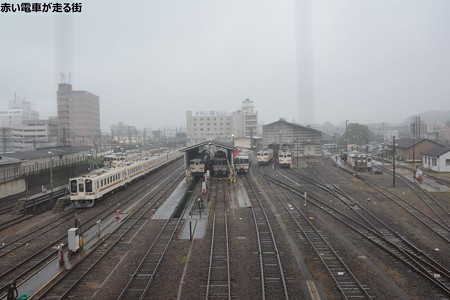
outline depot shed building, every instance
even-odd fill
[[[315,129],[288,122],[282,119],[280,120],[263,126],[263,148],[270,148],[277,149],[281,146],[287,146],[292,152],[293,156],[298,157],[317,157],[322,156],[322,151],[321,147],[322,143],[322,132]]]
[[[185,163],[186,177],[188,180],[192,180],[189,173],[189,168],[190,160],[206,154],[208,156],[206,169],[209,169],[211,166],[211,160],[214,156],[215,152],[219,150],[226,152],[226,157],[227,155],[229,165],[231,165],[234,170],[234,160],[233,162],[234,152],[238,149],[231,144],[221,142],[216,140],[212,140],[203,142],[190,146],[180,149],[181,152],[184,152],[184,159]]]

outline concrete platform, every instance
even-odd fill
[[[117,221],[115,213],[111,217],[100,222],[100,235],[99,232],[99,227],[93,227],[82,233],[84,241],[84,248],[69,257],[68,250],[64,251],[64,264],[60,266],[58,254],[55,254],[55,259],[51,261],[37,272],[21,283],[17,287],[19,295],[26,294],[32,295],[40,290],[45,285],[60,273],[65,271],[71,268],[80,261],[82,260],[85,255],[91,251],[90,249],[100,240],[105,236],[109,234],[120,225],[121,220],[126,217],[126,214],[119,214],[119,218]],[[83,229],[82,225],[80,229]]]
[[[251,202],[246,191],[243,183],[240,179],[240,177],[237,177],[237,179],[235,183],[231,185],[229,194],[230,196],[230,208],[236,209],[237,208],[247,208],[252,207]]]
[[[152,219],[169,219],[172,215],[186,191],[189,185],[189,184],[184,178],[177,187],[169,197],[157,210],[153,216]]]
[[[400,174],[406,178],[410,181],[414,183],[421,188],[429,192],[450,192],[450,188],[437,182],[434,180],[429,178],[425,175],[423,179],[421,184],[417,179],[415,179],[412,171],[410,171],[402,169],[396,169],[396,173]]]
[[[208,221],[209,207],[209,203],[206,199],[204,202],[204,206],[202,210],[197,209],[197,203],[192,202],[188,208],[183,216],[183,219],[186,220],[184,224],[181,232],[178,239],[190,239],[191,235],[193,239],[200,239],[205,237]],[[191,217],[189,214],[191,211]]]
[[[414,174],[412,170],[406,170],[402,168],[396,168],[396,173],[403,176],[410,181],[414,183],[421,188],[429,192],[450,192],[450,188],[444,185],[442,185],[435,181],[429,178],[425,175],[421,184],[417,179],[414,178]],[[383,163],[373,160],[373,166],[380,166],[390,168],[392,167],[392,164],[387,164]],[[344,163],[339,157],[337,161],[333,160],[335,162],[341,167],[345,167]],[[399,162],[395,164],[399,166],[405,163]]]

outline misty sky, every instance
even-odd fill
[[[33,13],[0,13],[0,108],[6,109],[8,100],[17,95],[28,99],[43,119],[56,114],[56,90],[63,71],[67,82],[70,73],[74,89],[91,91],[100,97],[101,126],[104,131],[120,121],[130,125],[155,128],[185,126],[185,111],[237,110],[245,97],[253,100],[262,122],[267,124],[281,117],[302,124],[330,122],[337,124],[347,120],[354,122],[400,122],[414,114],[431,110],[450,110],[450,0],[369,0],[269,1],[262,0],[234,1],[181,0],[147,1],[86,1],[80,14]]]

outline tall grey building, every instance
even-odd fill
[[[58,136],[59,144],[63,146],[92,146],[97,143],[100,132],[100,121],[99,100],[98,96],[87,91],[81,91],[73,90],[71,84],[67,83],[59,83],[57,93]]]

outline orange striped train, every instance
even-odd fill
[[[72,206],[76,208],[89,207],[93,207],[96,200],[100,199],[105,196],[125,187],[135,180],[142,177],[168,163],[182,156],[179,151],[172,151],[154,157],[131,162],[125,162],[96,170],[80,177],[69,179],[69,193]]]

